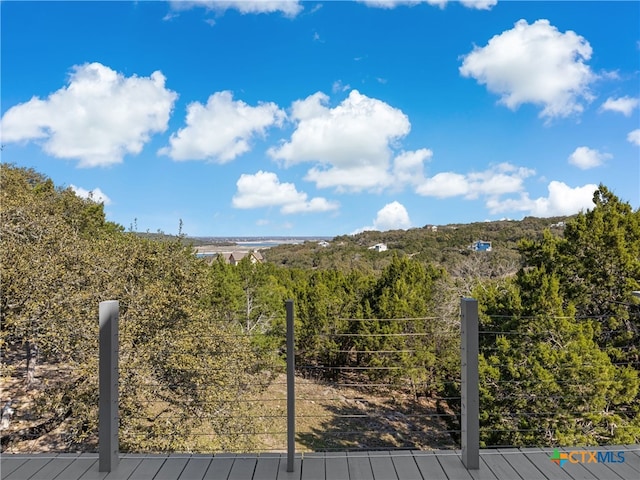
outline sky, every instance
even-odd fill
[[[213,1],[1,2],[1,162],[37,170],[80,195],[103,203],[108,220],[139,231],[182,233],[192,236],[333,236],[369,230],[404,229],[434,225],[569,215],[592,208],[593,191],[602,183],[637,210],[640,203],[640,1],[527,1],[490,0],[366,1]]]

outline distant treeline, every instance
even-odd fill
[[[1,349],[16,354],[3,357],[5,375],[19,373],[9,359],[22,359],[27,349],[37,345],[40,363],[63,366],[67,373],[56,382],[30,385],[37,394],[31,415],[46,421],[64,407],[65,421],[72,424],[64,441],[72,448],[95,445],[97,413],[97,305],[102,300],[119,299],[121,307],[121,443],[123,450],[251,450],[257,439],[233,433],[255,430],[256,415],[247,399],[283,368],[285,299],[295,300],[298,364],[322,366],[325,377],[336,376],[345,362],[398,369],[371,369],[366,375],[418,396],[456,397],[459,374],[458,304],[461,294],[479,299],[482,332],[481,353],[481,409],[482,441],[486,444],[532,445],[619,444],[640,442],[639,350],[640,311],[630,292],[640,289],[640,214],[602,185],[594,194],[594,208],[567,220],[564,229],[547,227],[565,218],[498,222],[404,231],[372,232],[334,238],[326,248],[312,242],[266,249],[266,263],[252,264],[247,258],[234,267],[218,260],[210,264],[195,257],[189,239],[140,236],[106,220],[102,205],[77,197],[72,190],[55,187],[50,179],[34,171],[3,164],[1,172],[0,239],[2,268]],[[493,241],[493,252],[473,252],[466,247],[477,239]],[[413,354],[384,357],[371,352],[412,350]],[[385,241],[391,251],[375,253],[367,247]],[[459,408],[454,399],[447,408]]]

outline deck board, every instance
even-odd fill
[[[176,456],[169,456],[157,473],[153,479],[154,480],[174,480],[180,478],[181,474],[189,460],[188,456],[174,455]]]
[[[5,477],[3,476],[3,480],[29,480],[40,470],[46,466],[53,458],[51,455],[47,457],[36,457],[32,460],[26,462],[21,465],[11,473]]]
[[[473,480],[473,478],[469,472],[464,466],[461,459],[460,453],[447,452],[440,454],[435,453],[445,473],[449,479],[455,478],[457,480]]]
[[[348,464],[345,452],[330,452],[326,454],[325,466],[327,479],[336,480],[349,480],[349,473]]]
[[[226,455],[217,455],[212,458],[209,466],[203,480],[227,480],[235,459],[235,455]]]
[[[228,480],[242,480],[251,479],[255,477],[253,477],[257,461],[257,456],[253,456],[251,457],[242,455],[244,456],[237,456],[234,462],[228,477]]]
[[[58,478],[62,472],[72,465],[77,456],[77,454],[68,455],[62,454],[51,460],[45,467],[34,474],[30,480],[48,480]],[[65,477],[70,475],[68,473]]]
[[[204,478],[212,459],[208,456],[194,456],[189,458],[182,472],[180,479],[194,479],[198,480]]]
[[[412,451],[417,465],[423,477],[432,480],[448,480],[448,479],[436,455],[431,451]]]
[[[165,462],[167,458],[166,456],[161,456],[157,457],[144,457],[131,475],[127,480],[153,480]]]
[[[520,472],[516,471],[510,463],[502,455],[497,452],[489,452],[481,457],[489,469],[492,471],[496,478],[502,479],[523,480],[527,480],[526,478],[520,475]]]
[[[371,467],[371,463],[367,452],[356,452],[354,453],[347,453],[347,460],[349,471],[349,480],[374,480],[373,472]]]
[[[379,451],[381,452],[369,452],[369,458],[373,474],[375,480],[397,480],[398,476],[396,472],[396,468],[393,460],[389,452]]]
[[[329,477],[326,476],[325,459],[325,454],[317,453],[304,454],[304,460],[302,463],[301,480],[324,480]],[[286,455],[283,461],[286,461]]]
[[[415,479],[420,480],[422,477],[414,456],[408,451],[406,452],[401,452],[396,455],[391,455],[392,462],[396,470],[397,478],[402,479]]]
[[[253,477],[253,480],[277,480],[277,477],[279,466],[281,460],[279,454],[267,454],[261,454],[258,458]]]
[[[6,480],[286,480],[633,480],[640,479],[640,445],[578,448],[564,448],[564,452],[579,451],[624,451],[625,463],[590,462],[566,463],[561,467],[550,460],[554,449],[528,448],[519,449],[513,448],[481,451],[480,470],[467,470],[462,463],[460,452],[451,450],[431,451],[395,451],[315,453],[298,454],[295,459],[293,472],[286,472],[287,460],[286,454],[280,454],[152,455],[122,454],[117,470],[109,473],[98,471],[98,454],[63,455],[51,454],[28,455],[2,454],[0,465],[1,479]]]
[[[542,472],[518,449],[497,449],[498,453],[503,455],[505,459],[522,478],[528,480],[545,480],[546,478]]]

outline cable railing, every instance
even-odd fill
[[[184,359],[173,357],[169,346],[180,339],[168,339],[161,358],[177,362],[178,367],[167,369],[161,386],[146,378],[137,378],[139,393],[148,388],[148,396],[119,408],[147,408],[145,415],[128,414],[135,428],[121,424],[122,436],[150,438],[175,429],[159,445],[171,451],[188,451],[187,439],[191,438],[196,446],[213,445],[227,451],[287,451],[287,469],[292,468],[296,452],[454,448],[460,450],[463,463],[469,470],[479,468],[479,446],[572,446],[627,436],[614,435],[626,430],[633,434],[631,421],[638,413],[632,392],[624,392],[622,371],[635,366],[636,360],[611,362],[607,354],[580,339],[580,328],[568,335],[539,328],[534,317],[524,319],[531,323],[532,329],[479,328],[477,301],[462,298],[460,323],[434,317],[382,319],[336,319],[339,324],[319,325],[312,342],[294,338],[293,301],[287,301],[286,355],[281,348],[262,351],[276,358],[286,357],[286,368],[260,380],[255,367],[252,376],[242,376],[253,369],[246,365],[209,383],[197,382],[197,375],[206,375],[226,355],[215,354],[216,361],[202,360],[201,365],[180,364]],[[101,393],[101,469],[114,468],[112,452],[118,452],[118,399],[109,388]],[[251,341],[250,334],[229,331],[228,344],[221,337],[227,333],[185,339],[186,344],[215,341],[220,352],[236,352],[235,342]],[[103,352],[113,352],[113,346],[101,340],[101,362],[113,362]],[[106,363],[100,370],[109,369],[117,375],[117,365]],[[216,381],[228,387],[224,393],[215,390]],[[182,398],[181,410],[171,410]],[[107,436],[111,424],[117,436]],[[633,396],[625,401],[615,394]],[[101,334],[109,335],[109,328],[101,328]],[[486,323],[497,324],[495,316]],[[117,311],[110,316],[117,321]]]
[[[480,356],[480,441],[483,448],[520,447],[560,447],[640,442],[635,423],[640,412],[636,394],[625,390],[625,375],[638,369],[639,361],[630,356],[627,360],[613,359],[599,348],[590,332],[595,322],[601,321],[602,317],[557,317],[530,316],[519,318],[513,330],[501,328],[491,329],[484,326],[479,330]],[[511,317],[490,316],[485,321],[489,326]],[[555,329],[554,322],[569,322],[567,330]]]
[[[338,319],[348,325],[349,331],[341,332],[336,324],[324,327],[329,333],[319,333],[329,347],[319,356],[317,352],[297,351],[298,371],[296,402],[309,399],[315,390],[324,388],[325,395],[314,399],[314,414],[296,414],[296,432],[299,448],[304,451],[401,450],[406,449],[457,448],[460,434],[458,415],[452,412],[443,398],[446,387],[459,384],[459,371],[450,372],[458,378],[447,380],[437,378],[436,371],[442,372],[443,361],[439,356],[438,340],[451,342],[454,335],[457,340],[459,332],[443,332],[444,321],[436,317],[369,319]],[[331,392],[340,394],[332,397]]]

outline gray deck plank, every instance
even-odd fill
[[[46,466],[46,464],[53,460],[54,457],[50,456],[46,456],[48,457],[35,458],[23,464],[8,475],[2,479],[5,480],[28,480],[40,470]]]
[[[546,480],[546,478],[542,472],[518,449],[497,449],[498,452],[502,454],[507,461],[518,473],[523,479],[530,480]]]
[[[236,457],[234,454],[217,454],[212,458],[204,477],[204,480],[227,480],[228,477]]]
[[[240,455],[236,457],[228,477],[228,480],[245,480],[253,478],[254,473],[257,461],[257,456],[252,456]]]
[[[159,456],[157,457],[149,457],[143,458],[128,480],[153,480],[168,458],[165,456]]]
[[[588,463],[586,464],[581,464],[582,468],[587,470],[591,476],[590,477],[580,476],[571,471],[568,472],[575,478],[591,478],[613,480],[625,480],[615,470],[608,467],[606,463]],[[577,449],[573,448],[561,448],[560,451],[569,452]],[[594,448],[582,448],[579,450],[592,451],[597,450]]]
[[[437,455],[439,461],[448,479],[465,480],[473,480],[467,469],[463,466],[460,454],[447,453]]]
[[[5,455],[0,457],[0,471],[3,476],[7,476],[21,465],[29,459],[26,457],[13,458],[13,454],[9,458]]]
[[[635,469],[640,472],[640,450],[637,450],[638,446],[635,446],[636,449],[628,449],[624,451],[625,458],[625,462],[627,462]]]
[[[280,461],[281,461],[280,454],[264,453],[258,457],[253,477],[253,480],[276,480]]]
[[[113,471],[108,473],[104,478],[104,480],[128,480],[134,470],[138,467],[142,460],[142,457],[139,456],[135,457],[125,457],[120,459],[117,469]],[[98,467],[98,463],[96,461],[95,467],[97,472]]]
[[[488,466],[482,456],[480,456],[479,463],[479,469],[475,470],[468,470],[474,480],[500,480]]]
[[[370,460],[366,452],[356,452],[354,453],[347,453],[347,461],[349,469],[349,480],[374,480]]]
[[[523,478],[504,457],[505,456],[497,452],[488,452],[481,455],[481,459],[494,474],[498,479],[527,480],[524,476]]]
[[[397,480],[398,478],[393,460],[389,452],[380,451],[378,452],[369,452],[369,458],[374,477],[377,480]]]
[[[325,456],[323,453],[305,453],[302,464],[301,480],[326,480]]]
[[[187,463],[180,476],[179,480],[202,480],[204,477],[211,462],[212,458],[211,456],[193,456],[188,459]]]
[[[349,473],[348,464],[345,452],[327,452],[325,462],[326,480],[349,480]]]
[[[414,457],[409,450],[395,454],[391,453],[392,460],[396,470],[396,473],[399,479],[415,479],[422,480],[422,476]]]
[[[189,460],[189,456],[179,455],[174,456],[170,455],[162,466],[157,473],[153,480],[178,480],[181,474]]]
[[[107,472],[98,472],[98,457],[95,455],[81,455],[58,476],[58,478],[66,480],[101,480],[107,476]],[[96,472],[92,475],[92,471]]]
[[[541,471],[546,478],[552,478],[555,480],[574,480],[571,473],[580,474],[580,469],[571,468],[577,466],[567,462],[563,467],[561,467],[550,460],[554,450],[544,451],[539,449],[535,450],[528,449],[523,451],[525,457]]]
[[[74,454],[75,455],[61,455],[53,459],[43,468],[34,474],[31,478],[31,480],[51,480],[56,478],[66,469],[71,466],[78,455]],[[81,473],[73,475],[70,473],[66,474],[63,478],[71,477],[67,480],[76,480],[83,472],[79,472]]]
[[[486,450],[481,452],[481,465],[479,470],[466,471],[462,463],[459,451],[365,452],[309,453],[295,459],[295,472],[286,472],[286,455],[280,454],[245,455],[223,454],[214,456],[202,455],[123,455],[117,470],[110,473],[98,472],[98,459],[96,454],[66,455],[26,455],[2,454],[2,480],[133,480],[138,479],[171,480],[353,480],[367,479],[382,480],[481,480],[640,480],[640,450],[635,446],[621,446],[578,448],[567,447],[560,451],[624,451],[625,463],[593,462],[565,463],[563,467],[551,462],[552,449],[539,448]]]
[[[302,460],[299,456],[294,459],[294,467],[293,472],[287,472],[287,459],[286,455],[284,455],[279,465],[278,472],[277,480],[299,480],[301,477],[302,464]]]
[[[640,477],[640,474],[634,472],[640,472],[640,458],[636,462],[634,457],[630,457],[628,454],[629,449],[624,446],[605,446],[601,447],[597,447],[603,450],[623,451],[625,456],[625,460],[623,463],[609,464],[609,468],[614,469],[618,472],[623,472],[626,476],[622,478],[635,478],[630,476],[633,475],[636,477]],[[634,446],[632,447],[638,448],[638,446]]]
[[[431,480],[448,480],[448,479],[436,455],[431,451],[413,451],[414,458],[423,478]]]

